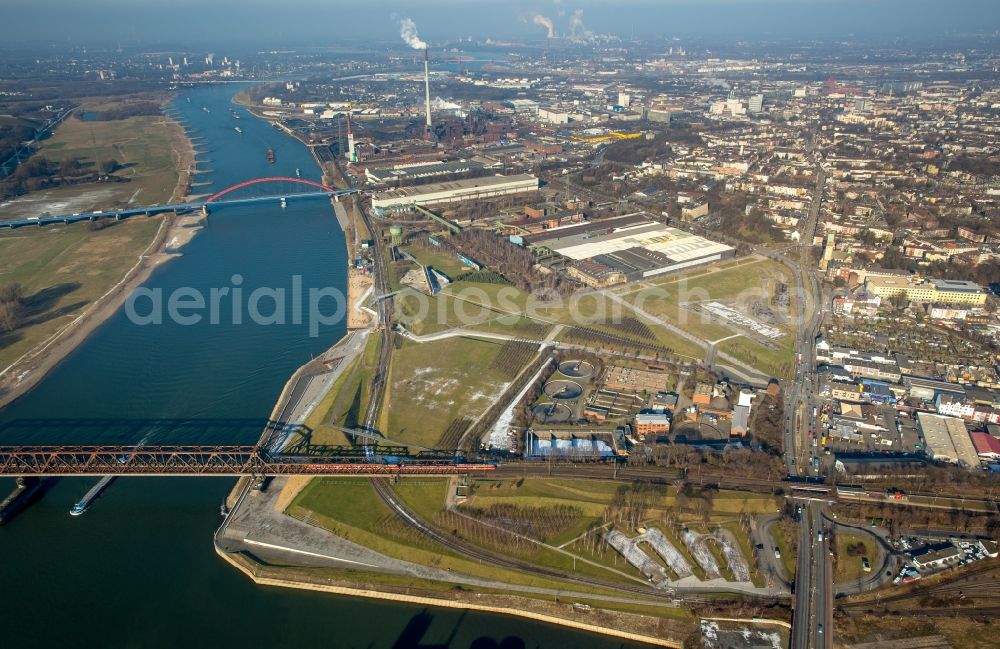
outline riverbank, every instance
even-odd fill
[[[449,597],[407,592],[397,592],[387,589],[377,590],[331,578],[308,578],[302,574],[292,575],[294,569],[265,566],[242,555],[228,553],[216,546],[216,552],[224,560],[258,585],[278,587],[426,606],[483,612],[527,619],[553,625],[649,645],[679,649],[683,647],[683,639],[668,639],[656,634],[670,621],[654,617],[594,608],[581,603],[552,602],[506,594],[486,594],[457,589],[449,591]],[[641,631],[625,631],[621,626],[635,626]]]
[[[136,262],[117,283],[85,307],[82,312],[65,325],[0,371],[0,409],[34,388],[43,378],[103,323],[118,311],[132,292],[147,281],[156,268],[179,255],[177,251],[190,241],[200,228],[201,215],[168,216],[161,217],[161,222],[152,241],[143,251]],[[181,125],[171,117],[164,115],[165,125],[178,176],[171,197],[171,202],[182,202],[188,194],[195,163],[195,150],[190,138]],[[71,227],[86,227],[80,224]]]
[[[6,406],[32,389],[55,367],[103,323],[120,309],[130,294],[146,282],[156,268],[179,255],[175,250],[189,242],[200,228],[197,224],[204,217],[198,216],[175,217],[171,215],[164,217],[154,239],[122,280],[85,308],[83,312],[39,345],[24,355],[0,373],[0,408]]]

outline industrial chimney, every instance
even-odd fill
[[[348,138],[347,150],[345,153],[347,159],[352,163],[357,161],[355,150],[355,140],[351,123],[351,114],[349,110],[347,114]]]
[[[431,105],[429,83],[429,61],[428,50],[425,46],[424,50],[425,76],[425,97],[426,119],[426,128],[428,136],[430,136],[432,132]]]

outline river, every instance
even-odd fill
[[[3,644],[18,647],[316,647],[489,649],[585,647],[599,649],[631,646],[612,639],[505,617],[259,587],[215,556],[211,537],[220,520],[218,507],[234,480],[217,478],[130,478],[117,480],[83,517],[69,517],[69,508],[96,480],[61,478],[43,498],[0,530],[0,583],[3,589]],[[344,323],[319,327],[317,337],[310,336],[309,324],[233,324],[223,308],[222,323],[137,325],[121,311],[106,322],[31,392],[0,413],[1,443],[254,443],[289,374],[344,334]],[[183,249],[183,256],[159,268],[145,286],[168,294],[184,286],[202,291],[235,285],[234,274],[242,276],[242,287],[290,287],[299,275],[304,289],[329,286],[344,288],[347,262],[343,236],[325,198],[292,200],[284,210],[276,203],[246,204],[215,209],[206,228]],[[319,180],[320,172],[304,145],[230,104],[235,85],[198,88],[175,100],[170,107],[199,148],[199,193],[217,190],[249,178],[283,175]],[[268,146],[276,152],[273,166],[265,160]]]

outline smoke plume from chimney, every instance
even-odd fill
[[[583,9],[576,9],[572,14],[569,21],[570,39],[577,41],[585,41],[590,40],[594,37],[594,33],[586,28],[583,21]]]
[[[536,14],[531,21],[535,24],[547,28],[547,38],[554,38],[555,34],[553,21],[549,18],[540,14]]]
[[[400,20],[400,34],[402,39],[413,49],[427,49],[427,43],[418,38],[416,24],[409,18],[404,18]]]

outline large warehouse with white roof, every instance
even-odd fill
[[[626,280],[632,281],[735,256],[735,251],[732,247],[657,222],[643,214],[632,214],[561,228],[557,228],[524,237],[525,244],[546,249],[577,262],[594,262],[624,275]],[[579,268],[591,269],[592,263],[578,264]]]
[[[507,176],[490,176],[439,183],[433,183],[387,190],[374,193],[372,197],[372,208],[379,209],[405,208],[415,205],[427,205],[496,197],[511,194],[536,191],[539,187],[538,177],[527,174]]]
[[[968,468],[975,468],[979,466],[979,457],[963,420],[958,418],[941,416],[925,412],[918,412],[918,421],[929,454],[933,460],[963,465]]]

